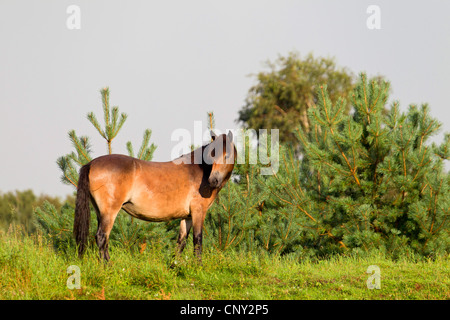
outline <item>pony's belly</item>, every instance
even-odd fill
[[[126,212],[132,216],[145,221],[157,222],[168,221],[181,218],[186,218],[190,216],[190,212],[184,208],[168,208],[164,209],[147,207],[148,208],[143,209],[131,203],[126,203],[122,207]]]

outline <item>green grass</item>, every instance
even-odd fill
[[[111,247],[111,263],[105,264],[97,259],[97,250],[89,250],[83,259],[77,259],[74,248],[63,252],[56,252],[51,243],[42,236],[22,236],[18,233],[0,234],[0,299],[187,299],[390,299],[450,299],[449,257],[443,257],[433,260],[404,258],[394,261],[380,254],[373,254],[366,257],[338,256],[319,261],[303,260],[292,257],[281,257],[260,253],[221,252],[205,248],[202,266],[197,265],[193,259],[192,248],[188,246],[175,268],[171,268],[171,251],[147,247],[141,253],[138,249],[133,252],[119,247]],[[369,276],[366,272],[369,265],[378,265],[381,271],[381,289],[368,290],[366,283]],[[77,265],[81,271],[81,289],[68,290],[66,283],[69,276],[66,271],[70,265]]]

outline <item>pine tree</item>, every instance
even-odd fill
[[[305,154],[297,166],[296,161],[285,161],[278,173],[267,182],[271,191],[272,199],[279,207],[279,213],[292,214],[292,220],[300,236],[295,239],[302,248],[319,253],[340,252],[349,249],[365,251],[376,248],[393,255],[410,252],[431,256],[448,252],[450,247],[449,226],[448,218],[450,207],[449,174],[444,171],[444,160],[449,160],[450,135],[446,134],[442,145],[426,144],[430,137],[437,132],[441,124],[430,116],[428,105],[410,106],[406,113],[399,112],[399,102],[394,102],[390,109],[386,107],[390,83],[383,81],[367,81],[366,74],[361,74],[360,79],[352,95],[353,112],[345,113],[346,100],[341,98],[334,102],[329,99],[326,86],[319,87],[317,104],[308,111],[312,129],[307,134],[299,127],[296,132]]]
[[[61,178],[62,182],[67,184],[71,184],[76,187],[78,180],[78,168],[92,160],[91,147],[88,136],[84,136],[78,137],[75,130],[70,130],[68,134],[75,151],[68,154],[57,159],[57,163],[63,174]],[[104,127],[101,127],[97,118],[93,112],[89,112],[86,117],[106,142],[108,155],[112,153],[112,141],[117,135],[124,124],[128,116],[124,113],[119,114],[119,108],[115,105],[111,110],[109,98],[110,94],[108,86],[100,90],[102,100]],[[147,128],[144,133],[142,144],[137,155],[134,154],[132,143],[129,141],[126,145],[129,155],[143,160],[150,161],[153,157],[156,147],[153,143],[149,146],[152,131]]]
[[[107,87],[103,89],[102,88],[101,93],[103,108],[105,127],[101,128],[95,115],[93,112],[88,113],[87,118],[93,125],[99,133],[106,141],[108,149],[108,154],[112,154],[112,149],[111,144],[113,139],[115,138],[125,122],[127,118],[127,114],[121,113],[119,121],[119,108],[116,106],[111,109],[109,99],[109,88]]]

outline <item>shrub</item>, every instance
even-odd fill
[[[366,251],[375,248],[380,248],[393,255],[410,252],[431,256],[448,252],[450,247],[449,226],[448,218],[450,209],[449,174],[444,171],[444,160],[448,160],[450,155],[450,135],[446,134],[443,142],[439,145],[426,143],[437,132],[441,125],[437,120],[432,118],[427,105],[419,107],[411,105],[406,113],[399,112],[399,102],[394,102],[390,109],[386,108],[389,88],[389,82],[374,81],[367,82],[365,74],[361,74],[360,79],[352,95],[353,113],[344,113],[346,103],[343,98],[333,103],[328,96],[325,85],[318,90],[318,104],[308,111],[312,129],[307,133],[298,128],[296,132],[304,153],[300,161],[295,160],[289,152],[284,156],[279,174],[272,176],[266,181],[271,191],[271,207],[266,214],[281,214],[285,216],[277,225],[280,230],[290,228],[291,237],[285,235],[277,241],[288,250],[295,250],[299,245],[305,249],[314,249],[317,253],[340,252],[349,249]]]

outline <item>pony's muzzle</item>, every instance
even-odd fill
[[[208,182],[210,186],[210,187],[215,188],[219,186],[219,179],[215,176],[211,176],[210,178],[209,176]]]

